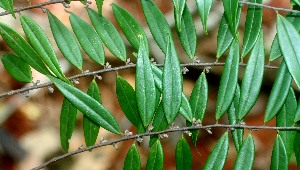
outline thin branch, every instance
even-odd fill
[[[277,11],[291,12],[296,13],[300,13],[300,12],[299,10],[295,10],[284,8],[282,8],[274,7],[262,4],[250,2],[244,1],[240,1],[238,2],[244,5],[251,5],[265,8],[270,9]]]
[[[72,76],[67,79],[72,80],[73,80],[84,77],[93,76],[107,72],[111,72],[115,71],[115,72],[126,69],[131,68],[133,68],[137,65],[133,64],[129,64],[123,66],[111,68],[106,68],[99,70],[91,72],[86,72]],[[17,94],[24,93],[29,92],[27,91],[43,88],[48,87],[52,85],[53,84],[52,82],[48,82],[48,83],[39,84],[37,85],[33,85],[28,87],[22,88],[15,90],[8,91],[0,94],[0,99],[4,97],[5,97]],[[181,67],[212,67],[223,66],[226,64],[224,63],[187,63],[185,64],[181,64]],[[278,69],[278,67],[277,66],[273,66],[265,65],[264,67],[267,69]],[[247,65],[243,63],[240,64],[241,67],[245,67]],[[162,64],[155,64],[156,66],[161,67],[164,65]]]
[[[255,130],[278,130],[276,131],[283,130],[296,131],[300,131],[300,127],[284,127],[264,126],[258,126],[238,125],[233,125],[217,124],[213,124],[215,125],[196,126],[177,128],[173,128],[161,131],[155,132],[147,132],[142,134],[138,134],[129,136],[124,136],[120,138],[111,141],[103,142],[84,148],[78,148],[77,150],[69,152],[65,154],[55,157],[41,165],[37,166],[31,170],[39,170],[43,168],[44,168],[50,164],[63,159],[67,157],[91,150],[97,148],[109,145],[114,145],[118,143],[123,141],[141,138],[145,136],[150,136],[169,133],[174,132],[182,132],[201,129],[208,130],[215,128],[225,128],[229,130],[238,129],[248,129],[252,131]]]

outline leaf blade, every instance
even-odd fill
[[[196,3],[198,11],[199,12],[202,23],[203,29],[206,35],[207,33],[208,35],[207,28],[207,21],[208,17],[213,1],[211,0],[196,0]]]
[[[163,168],[164,159],[163,150],[162,146],[159,140],[157,142],[156,141],[152,147],[151,146],[150,152],[148,157],[146,166],[146,170],[162,170]]]
[[[176,147],[175,153],[176,165],[176,169],[184,169],[188,170],[192,168],[192,155],[189,144],[188,143],[182,136],[178,141]]]
[[[135,144],[133,144],[130,148],[126,155],[125,159],[124,164],[123,170],[140,170],[141,168],[140,156]]]
[[[277,133],[277,136],[274,142],[273,151],[272,149],[271,165],[270,169],[275,170],[287,170],[288,168],[288,159],[286,151],[282,138]]]
[[[233,170],[251,170],[253,166],[254,160],[255,150],[255,146],[253,138],[251,134],[249,134],[245,140],[239,151],[238,155],[235,162]]]

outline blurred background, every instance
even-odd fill
[[[53,94],[47,88],[43,88],[16,95],[0,98],[0,170],[24,170],[33,168],[54,157],[65,153],[60,146],[59,131],[59,116],[63,98],[56,88]],[[93,170],[122,169],[125,156],[133,141],[126,141],[118,144],[118,151],[112,146],[104,147],[70,157],[50,165],[45,169],[66,170]],[[208,35],[204,34],[195,1],[188,0],[187,3],[193,16],[198,36],[197,49],[196,55],[201,62],[216,62],[216,42],[218,29],[223,10],[221,1],[214,1],[208,21]],[[151,56],[158,64],[163,62],[163,54],[153,40],[147,26],[139,0],[104,0],[103,15],[116,25],[127,45],[127,55],[134,64],[135,60],[132,53],[136,52],[129,44],[116,23],[110,4],[115,3],[121,6],[130,12],[147,31],[151,47]],[[124,115],[118,103],[115,90],[116,72],[100,74],[103,80],[97,80],[101,92],[103,104],[117,119],[122,130],[136,131]],[[269,169],[273,144],[277,131],[258,130],[253,132],[256,149],[256,156],[253,170]],[[193,169],[201,169],[214,145],[226,129],[212,129],[212,134],[201,130],[197,145],[198,153],[191,143],[189,137],[185,136],[190,143],[193,154]],[[263,117],[266,104],[277,70],[265,70],[263,86],[256,105],[245,119],[246,125],[263,125]],[[67,63],[58,49],[53,39],[46,14],[40,9],[32,9],[21,13],[29,16],[39,23],[50,39],[56,51],[64,71],[68,77],[82,72]],[[215,105],[222,67],[212,67],[207,75],[209,86],[209,96],[207,110],[203,124],[215,124]],[[155,0],[155,3],[165,15],[173,31],[174,39],[181,62],[186,63],[192,62],[184,52],[180,44],[174,27],[173,14],[173,6],[171,1]],[[263,23],[266,57],[266,63],[268,63],[268,56],[275,32],[276,11],[264,9]],[[165,169],[176,169],[174,153],[177,141],[182,135],[181,133],[171,133],[168,138],[162,140],[165,158]],[[11,78],[0,63],[0,93],[32,85],[19,83]],[[85,147],[82,126],[82,113],[78,112],[76,126],[70,142],[70,151],[75,150],[81,146]],[[195,82],[204,69],[188,67],[189,71],[184,77],[184,92],[189,97]],[[62,4],[45,6],[71,29],[69,21],[69,15]],[[84,7],[80,2],[72,2],[67,10],[74,12],[88,22],[90,22]],[[15,20],[11,15],[0,17],[0,21],[10,25],[24,35],[18,16]],[[237,153],[231,140],[228,157],[224,169],[232,169]],[[142,167],[145,167],[149,151],[147,141],[147,137],[139,148],[142,161]],[[290,0],[264,0],[265,4],[276,7],[290,8]],[[95,63],[85,55],[83,70],[95,71],[104,68]],[[134,86],[135,69],[128,69],[117,72]],[[42,0],[14,0],[15,7],[20,7],[46,2]],[[124,65],[105,48],[106,59],[113,67]],[[243,32],[247,7],[243,6],[239,30],[241,43],[243,39]],[[79,80],[80,84],[76,87],[87,92],[87,88],[93,77],[86,77]],[[102,136],[106,141],[119,138],[101,128],[99,133],[98,142]],[[46,77],[33,70],[34,82],[44,83],[48,81]],[[0,36],[0,55],[12,52]],[[185,126],[185,120],[179,116],[175,125],[180,126]],[[293,155],[289,169],[296,169],[295,157]],[[218,122],[228,124],[226,114]],[[244,69],[240,68],[239,82],[241,82]],[[266,124],[275,127],[275,119]],[[96,9],[95,1],[89,7]],[[280,62],[276,61],[269,64],[276,65]],[[218,60],[223,63],[225,56]],[[245,136],[249,133],[246,129]]]

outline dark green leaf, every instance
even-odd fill
[[[107,110],[97,101],[88,95],[73,86],[70,85],[58,79],[51,76],[47,76],[56,86],[69,101],[80,111],[89,119],[95,123],[96,125],[100,126],[109,131],[116,134],[121,134],[119,126],[117,122],[111,113]]]
[[[58,47],[64,56],[72,65],[81,70],[82,68],[82,56],[79,45],[78,44],[74,36],[73,35],[63,23],[54,15],[48,10],[47,11],[48,17],[52,33]]]
[[[249,134],[245,140],[239,151],[239,152],[234,165],[234,170],[251,170],[253,166],[255,155],[255,146],[253,138],[251,134]]]
[[[67,80],[62,72],[59,62],[57,58],[54,50],[48,38],[40,26],[33,20],[29,17],[24,15],[21,15],[20,19],[24,31],[30,43],[35,50],[44,62],[55,75],[61,79],[67,81]]]
[[[190,170],[192,167],[192,155],[189,144],[188,143],[182,136],[178,141],[176,147],[175,155],[176,163],[176,169],[179,170]]]
[[[144,43],[141,43],[139,49],[137,60],[136,69],[136,77],[135,81],[136,89],[136,96],[138,109],[144,126],[147,127],[151,122],[153,118],[156,106],[156,93],[155,84],[151,67],[151,63],[149,57],[148,51]]]
[[[224,10],[226,17],[227,17],[230,29],[235,37],[236,33],[237,35],[237,30],[236,28],[238,24],[239,16],[240,18],[239,7],[239,0],[222,0],[224,8]]]
[[[81,3],[85,5],[86,5],[87,1],[88,0],[80,0]]]
[[[12,50],[22,59],[32,67],[36,70],[43,74],[51,74],[45,65],[34,50],[22,36],[12,28],[4,23],[0,23],[0,33],[3,39]]]
[[[105,45],[110,51],[111,53],[121,60],[124,61],[126,60],[126,49],[123,41],[119,33],[112,23],[106,18],[105,17],[98,14],[97,12],[90,8],[87,8],[88,14],[96,31]]]
[[[146,170],[162,170],[163,168],[164,160],[163,149],[161,144],[159,140],[155,142],[151,148],[150,151],[147,162],[146,166]]]
[[[14,11],[14,1],[12,0],[3,0],[1,1],[0,2],[0,7],[11,13],[14,18],[16,18]]]
[[[162,86],[162,99],[164,111],[165,111],[167,120],[170,125],[173,121],[174,121],[178,114],[179,109],[181,104],[181,100],[182,86],[182,75],[179,61],[175,47],[173,42],[170,36],[169,35],[169,39],[166,53],[164,63],[163,75]]]
[[[92,60],[101,65],[104,65],[105,55],[101,40],[98,36],[94,29],[86,22],[72,12],[68,12],[70,13],[70,22],[74,32],[81,46],[86,53]]]
[[[274,142],[273,151],[272,149],[271,165],[270,169],[273,170],[287,170],[288,168],[288,159],[286,151],[282,138],[277,134],[276,140]]]
[[[291,84],[292,78],[290,74],[284,61],[283,59],[282,61],[278,71],[277,75],[270,94],[266,108],[264,119],[264,121],[265,123],[269,121],[279,112],[283,105],[288,94],[289,88]]]
[[[102,15],[102,11],[103,1],[105,0],[96,0],[96,3],[98,11],[99,14]]]
[[[139,170],[141,169],[141,165],[140,156],[135,144],[133,144],[130,148],[127,154],[125,159],[124,164],[123,170]]]
[[[297,165],[298,168],[300,165],[300,144],[299,146],[300,140],[300,133],[299,130],[296,134],[295,140],[294,143],[294,149]]]
[[[211,0],[196,0],[197,8],[200,15],[200,16],[202,23],[203,29],[206,35],[207,33],[208,35],[207,29],[207,25],[206,27],[207,20],[212,4],[213,1]]]
[[[291,74],[297,86],[300,88],[300,74],[299,70],[300,64],[300,49],[298,48],[300,45],[300,36],[298,32],[294,26],[287,20],[285,18],[278,14],[277,19],[277,30],[280,48],[289,71]]]
[[[236,40],[234,40],[231,46],[229,54],[227,57],[222,75],[218,93],[216,109],[216,119],[218,120],[229,108],[232,102],[237,84],[238,73],[239,65],[239,42]]]
[[[294,124],[296,124],[299,120],[300,122],[300,99],[298,99],[298,103],[297,108],[295,115]]]
[[[205,164],[203,169],[206,170],[222,170],[223,168],[228,154],[229,144],[228,132],[225,132],[214,147],[207,160]]]
[[[293,88],[290,88],[289,91],[288,95],[282,108],[276,118],[276,125],[279,127],[289,127],[294,125],[295,112],[296,112],[297,107],[297,103]],[[288,160],[290,159],[293,151],[294,144],[296,133],[296,131],[281,130],[279,133],[282,139],[286,149]]]
[[[144,14],[148,25],[154,39],[162,51],[162,52],[166,54],[169,36],[171,36],[171,31],[169,27],[168,23],[164,16],[157,6],[151,1],[153,0],[141,0],[141,2]]]
[[[99,126],[92,121],[90,120],[85,116],[83,118],[83,127],[85,139],[86,145],[89,146],[94,145],[96,141],[98,134],[100,126]],[[101,103],[101,98],[100,91],[97,84],[95,80],[93,80],[89,86],[87,93],[90,96],[100,103]]]
[[[180,32],[181,32],[182,26],[182,22],[183,14],[186,4],[186,0],[172,0],[174,5],[174,17],[177,22],[176,21],[176,26],[179,31]]]
[[[251,110],[255,103],[258,97],[260,90],[263,78],[264,68],[264,63],[265,59],[264,52],[263,31],[261,30],[258,38],[252,51],[245,71],[244,76],[241,87],[241,94],[239,104],[238,115],[238,119],[240,120]]]
[[[32,82],[32,73],[29,65],[23,60],[17,56],[13,54],[4,54],[2,58],[1,59],[2,62],[4,67],[11,76],[16,80],[20,82],[28,83]]]
[[[61,145],[64,150],[64,151],[68,152],[69,146],[69,139],[71,139],[72,134],[75,127],[76,118],[77,110],[68,100],[69,99],[64,98],[61,111],[60,118],[60,135]]]

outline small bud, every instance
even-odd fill
[[[186,68],[188,67],[183,67],[182,69],[182,73],[185,74],[190,71]]]
[[[193,60],[194,63],[199,64],[201,62],[196,55],[195,58]]]
[[[209,134],[211,135],[212,133],[211,129],[209,128],[206,129]]]
[[[42,5],[41,9],[43,13],[46,13],[47,11],[47,9],[43,6]]]
[[[204,70],[206,73],[209,73],[212,68],[210,67],[205,67]]]
[[[89,70],[86,70],[82,73],[89,73]]]
[[[148,127],[148,131],[151,131],[155,128],[152,126],[152,122]]]
[[[96,78],[100,80],[102,80],[102,76],[96,75],[95,76]]]
[[[185,131],[183,132],[189,136],[192,136],[192,133],[189,131]]]
[[[53,93],[54,92],[54,88],[53,88],[50,86],[48,86],[48,89],[50,93]]]
[[[116,143],[114,143],[112,144],[115,149],[118,150],[118,147]]]
[[[70,8],[70,5],[68,3],[64,2],[62,3],[65,8]]]
[[[159,134],[159,138],[161,139],[166,138],[168,138],[168,134]]]
[[[133,133],[128,130],[125,130],[124,137],[131,136]]]
[[[139,143],[143,142],[143,138],[139,137],[135,139],[137,140],[135,141],[141,142]]]
[[[74,79],[72,80],[75,85],[79,85],[80,84],[78,80],[80,79]]]

